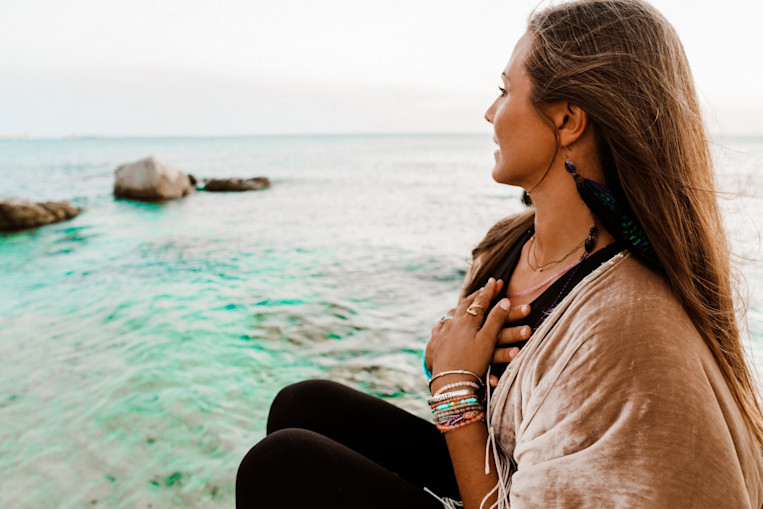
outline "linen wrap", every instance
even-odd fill
[[[508,499],[501,497],[499,506],[514,509],[539,508],[679,508],[738,509],[763,507],[763,454],[756,444],[711,353],[663,277],[649,269],[625,251],[609,260],[579,283],[543,322],[500,380],[490,400],[489,424],[494,434],[499,465]]]

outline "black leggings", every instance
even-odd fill
[[[438,495],[460,500],[455,478],[444,437],[432,424],[379,399],[330,381],[310,380],[289,386],[280,391],[272,404],[267,425],[267,436],[249,451],[240,465],[236,481],[236,509],[265,508],[401,508],[436,509],[444,506],[423,488],[427,488]]]

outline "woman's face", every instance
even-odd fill
[[[530,96],[532,88],[530,79],[525,70],[525,63],[533,37],[527,32],[518,42],[502,75],[501,93],[485,114],[487,121],[494,125],[494,141],[499,146],[495,153],[495,164],[492,175],[496,182],[519,186],[527,190],[533,188],[543,177],[556,151],[556,144],[552,130],[548,123],[543,120],[530,101]]]

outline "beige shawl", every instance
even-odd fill
[[[499,506],[514,509],[537,508],[763,508],[763,455],[745,424],[732,395],[710,351],[664,280],[628,254],[620,253],[587,277],[554,309],[501,378],[490,401],[490,422],[502,479]]]

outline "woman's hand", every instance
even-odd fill
[[[462,301],[452,313],[452,318],[438,323],[434,328],[426,351],[431,357],[433,374],[450,370],[468,370],[480,376],[484,375],[491,360],[503,326],[508,318],[510,304],[508,299],[503,299],[486,315],[490,303],[502,288],[503,282],[491,278],[485,286]]]
[[[523,325],[525,326],[505,327],[501,330],[497,346],[494,351],[493,355],[492,364],[507,364],[514,360],[519,353],[520,348],[512,345],[529,339],[532,333],[531,326]],[[507,324],[515,322],[529,315],[530,311],[530,304],[525,304],[511,309],[506,320]],[[489,378],[489,383],[492,388],[496,387],[498,383],[498,377],[491,374]]]
[[[509,363],[518,355],[520,348],[508,346],[525,340],[529,338],[532,332],[529,326],[510,327],[509,325],[529,315],[531,308],[529,304],[523,305],[511,308],[500,332],[498,342],[493,352],[491,363],[496,364]],[[430,339],[426,346],[425,355],[427,369],[431,370],[433,363],[433,350],[434,342]],[[489,381],[492,387],[496,386],[498,382],[498,377],[491,375]],[[453,317],[458,308],[455,308],[448,311],[445,317]],[[479,290],[464,299],[473,301]],[[440,328],[440,323],[433,328],[432,333],[433,336]]]

